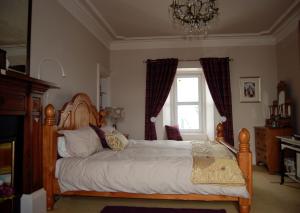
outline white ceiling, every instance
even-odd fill
[[[183,35],[183,30],[179,28],[175,28],[169,16],[168,8],[173,0],[58,0],[63,5],[91,31],[98,37],[108,37],[103,40],[109,41],[118,40],[125,40],[160,38],[170,38]],[[297,9],[299,9],[300,0],[216,0],[220,13],[215,23],[213,23],[209,31],[209,35],[227,35],[231,36],[248,35],[269,35],[293,13]],[[26,0],[1,0],[0,15],[0,45],[23,44],[26,42],[26,24],[27,20],[25,10],[19,10],[25,7]],[[80,8],[86,15],[80,16],[75,12]],[[17,12],[13,12],[12,6]],[[88,21],[87,17],[91,18]]]
[[[171,37],[184,34],[182,29],[174,28],[169,17],[168,8],[172,0],[111,0],[107,1],[91,0],[79,1],[99,23],[100,23],[116,38],[125,38],[130,39],[140,37]],[[217,4],[219,8],[219,13],[218,20],[211,27],[209,34],[219,35],[230,34],[263,34],[272,29],[280,21],[280,17],[291,11],[291,7],[294,6],[297,0],[217,0]]]

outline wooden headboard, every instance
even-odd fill
[[[86,94],[82,93],[78,93],[73,97],[71,101],[67,102],[59,113],[59,116],[58,129],[75,129],[92,124],[99,126],[100,126],[99,115],[96,108],[92,103],[90,99]]]
[[[55,169],[57,157],[57,136],[59,135],[57,131],[63,129],[70,129],[68,130],[76,129],[81,127],[88,126],[90,123],[95,125],[100,126],[101,124],[97,110],[87,95],[83,93],[78,93],[70,101],[65,104],[62,109],[58,113],[58,122],[56,122],[56,112],[54,107],[50,103],[45,109],[45,121],[43,127],[43,177],[44,187],[47,192],[47,202],[48,206],[54,204],[54,200],[51,196],[58,188],[57,182],[55,176]]]

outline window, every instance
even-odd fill
[[[173,92],[174,93],[173,102],[173,106],[174,122],[178,124],[180,130],[184,132],[204,132],[204,127],[203,123],[204,119],[204,103],[203,99],[204,97],[204,93],[203,84],[206,84],[203,81],[203,75],[200,71],[196,72],[190,72],[186,69],[181,71],[179,70],[175,77]]]
[[[201,68],[178,68],[170,94],[168,99],[164,107],[164,124],[177,124],[179,127],[181,133],[189,136],[194,135],[198,137],[193,138],[189,137],[188,139],[199,139],[199,135],[206,136],[214,133],[214,104],[207,86],[206,83],[204,74]]]

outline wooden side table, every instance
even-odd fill
[[[284,176],[286,175],[293,180],[300,183],[300,171],[297,170],[297,163],[296,164],[296,170],[295,174],[287,173],[285,171],[284,159],[285,157],[285,152],[287,149],[294,150],[296,153],[296,159],[299,159],[300,159],[300,140],[297,140],[292,137],[286,136],[280,136],[278,137],[277,137],[280,141],[281,154],[280,161],[281,167],[280,172],[281,176],[281,180],[280,184],[283,184],[284,182]],[[296,160],[296,162],[299,161],[297,160]]]

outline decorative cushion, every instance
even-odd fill
[[[92,124],[89,124],[89,125],[95,132],[98,136],[101,142],[101,144],[103,148],[110,148],[107,143],[105,137],[105,132],[96,126]]]
[[[66,141],[64,136],[60,136],[59,138],[58,136],[58,140],[57,147],[59,156],[64,158],[68,157],[72,157],[68,152],[66,146]]]
[[[165,125],[165,127],[167,135],[167,139],[170,140],[174,140],[181,141],[183,140],[180,133],[178,126],[171,126]]]
[[[125,149],[129,142],[128,141],[126,137],[121,133],[117,131],[112,132],[114,133],[106,133],[105,136],[107,143],[110,148],[115,151],[120,151]]]
[[[101,145],[99,137],[91,127],[87,126],[88,127],[83,127],[76,130],[61,130],[57,133],[64,134],[66,141],[66,149],[69,154],[73,157],[86,157],[91,155],[103,149]]]

